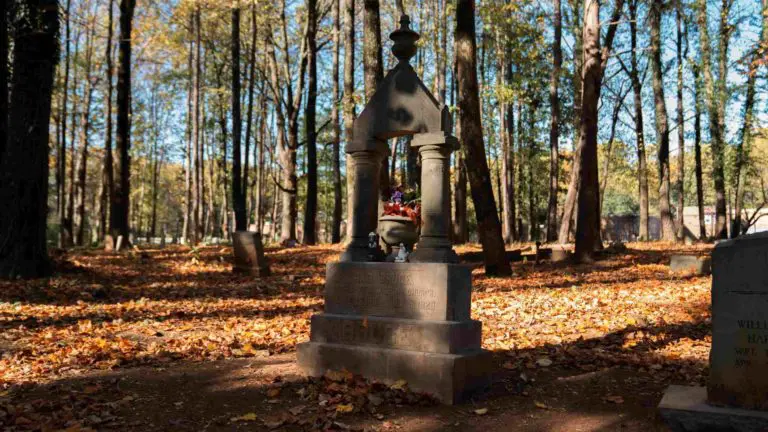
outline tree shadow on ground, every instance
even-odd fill
[[[206,248],[193,253],[175,248],[171,250],[159,249],[119,254],[109,254],[99,251],[82,251],[60,259],[57,274],[52,278],[27,281],[0,282],[0,301],[33,304],[65,305],[81,302],[99,304],[112,304],[139,299],[158,300],[174,300],[204,298],[267,299],[294,294],[317,296],[322,289],[324,273],[318,267],[336,257],[337,251],[326,248],[297,248],[273,250],[267,256],[272,268],[272,275],[260,278],[232,272],[231,257],[222,257],[221,248]]]
[[[190,312],[182,310],[172,311],[164,309],[155,311],[143,309],[143,310],[110,313],[105,311],[84,313],[67,316],[48,316],[41,319],[33,316],[20,318],[0,312],[0,331],[15,328],[22,326],[30,330],[53,328],[57,329],[76,326],[82,321],[86,320],[96,324],[118,320],[122,323],[145,322],[160,323],[168,321],[186,320],[190,321],[211,318],[225,320],[231,318],[260,318],[267,319],[287,315],[297,316],[310,312],[318,312],[322,311],[322,304],[316,305],[292,306],[277,306],[266,309],[256,309],[252,305],[232,306],[201,312]]]

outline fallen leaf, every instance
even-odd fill
[[[340,404],[336,406],[336,412],[339,413],[351,413],[354,409],[354,405],[352,404]]]
[[[407,386],[407,382],[408,381],[400,379],[402,380],[397,380],[394,384],[390,386],[391,389],[402,390],[404,390]]]
[[[240,416],[234,417],[233,417],[229,420],[232,422],[246,422],[253,421],[257,420],[257,416],[255,413],[251,412]]]
[[[488,413],[488,408],[480,408],[482,409],[478,409],[474,410],[474,413],[479,416],[482,416]]]

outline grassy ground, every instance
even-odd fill
[[[77,251],[57,257],[58,273],[50,279],[0,283],[0,426],[8,430],[363,430],[522,430],[526,431],[627,430],[663,430],[655,418],[655,407],[668,384],[704,384],[710,343],[710,278],[668,273],[668,255],[678,252],[708,254],[709,247],[637,243],[592,265],[525,261],[515,263],[513,278],[487,279],[479,267],[473,273],[473,318],[483,321],[483,347],[493,352],[496,367],[492,389],[466,404],[453,407],[436,405],[428,398],[408,392],[407,382],[392,388],[341,373],[318,380],[306,380],[295,366],[295,345],[308,339],[310,315],[321,311],[325,263],[336,260],[341,248],[326,246],[268,250],[274,276],[256,279],[231,273],[231,249],[219,247],[137,250],[115,256],[98,251]],[[459,248],[460,255],[479,250],[471,246]]]

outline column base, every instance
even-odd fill
[[[490,352],[477,350],[456,354],[442,354],[372,347],[311,342],[297,345],[298,365],[310,376],[321,376],[328,370],[344,370],[389,384],[404,379],[411,390],[430,394],[445,404],[455,404],[466,400],[474,393],[489,387],[492,365]]]
[[[418,262],[425,263],[458,263],[459,261],[458,256],[452,248],[421,248],[417,247],[415,251],[409,255],[409,261],[414,263]]]

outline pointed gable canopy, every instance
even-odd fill
[[[440,133],[449,134],[451,129],[451,120],[447,107],[441,107],[435,98],[422,82],[408,61],[416,52],[415,42],[420,36],[409,28],[409,19],[406,14],[400,21],[401,27],[389,36],[395,42],[392,51],[399,60],[398,64],[391,69],[379,85],[376,91],[354,123],[352,140],[347,143],[346,152],[368,151],[381,150],[387,139],[420,133]]]

